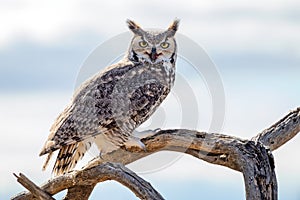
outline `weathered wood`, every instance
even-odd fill
[[[285,116],[280,120],[274,124],[269,128],[266,129],[253,138],[252,140],[261,142],[261,143],[270,148],[270,150],[274,151],[275,150],[284,144],[295,136],[300,130],[300,107],[296,109],[291,111]]]
[[[95,184],[91,184],[93,185],[75,185],[74,187],[68,188],[68,190],[67,194],[64,198],[64,200],[87,200],[92,192],[95,186]]]
[[[246,199],[249,200],[263,199],[264,200],[277,200],[277,182],[275,172],[274,160],[270,150],[266,149],[261,143],[257,143],[250,141],[243,145],[239,146],[239,157],[238,161],[240,164],[244,178],[244,182],[246,191]]]
[[[55,200],[51,196],[39,187],[33,183],[30,179],[27,178],[24,174],[20,173],[19,176],[15,174],[14,175],[17,179],[18,182],[31,192],[34,197],[44,200]]]
[[[42,186],[40,188],[48,194],[53,195],[65,189],[69,189],[65,199],[83,200],[88,198],[94,187],[98,182],[102,182],[108,180],[114,180],[122,184],[131,190],[135,195],[141,199],[153,199],[162,200],[163,198],[150,184],[138,176],[133,172],[127,168],[120,164],[112,163],[107,163],[84,170],[71,172],[52,179]],[[28,193],[22,193],[11,199],[15,200],[24,200],[35,199],[34,194],[26,192]]]
[[[85,187],[87,191],[84,198],[86,199],[92,190],[97,181],[114,180],[118,181],[133,191],[140,199],[162,199],[158,192],[153,189],[150,184],[141,179],[134,173],[129,171],[130,176],[126,176],[126,168],[121,165],[125,165],[156,152],[165,150],[182,152],[203,160],[212,164],[216,164],[224,166],[243,173],[247,200],[257,199],[272,200],[277,200],[277,182],[274,168],[275,166],[272,151],[275,150],[292,138],[300,131],[300,108],[295,109],[297,110],[292,111],[282,119],[250,140],[242,139],[237,137],[214,133],[208,133],[191,130],[182,129],[162,130],[151,136],[141,139],[146,147],[147,151],[133,147],[127,149],[123,148],[102,156],[102,158],[96,158],[80,171],[69,173],[51,180],[40,188],[50,194],[55,194],[59,191],[70,188],[66,198],[71,199],[72,195]],[[28,193],[17,196],[15,199],[32,199],[32,195]],[[114,171],[109,171],[106,167],[114,165]],[[142,180],[143,184],[138,185],[137,180]],[[122,163],[117,165],[105,162]],[[122,169],[120,173],[117,169]],[[135,179],[131,179],[133,174]],[[94,177],[97,173],[97,178]]]

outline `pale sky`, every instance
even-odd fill
[[[299,12],[300,2],[296,0],[262,1],[257,0],[249,2],[245,1],[223,1],[219,0],[215,1],[199,1],[195,0],[183,1],[164,1],[154,0],[150,2],[134,1],[135,0],[123,1],[107,1],[104,3],[100,1],[90,1],[76,0],[71,3],[67,1],[57,1],[16,0],[8,1],[2,0],[0,10],[0,22],[1,26],[0,41],[0,47],[6,47],[22,40],[31,40],[43,44],[53,45],[62,42],[75,35],[85,33],[95,33],[107,38],[112,36],[113,33],[119,33],[126,30],[125,23],[125,19],[130,18],[147,27],[166,27],[175,16],[183,20],[180,28],[182,32],[199,42],[209,45],[209,49],[214,48],[230,50],[265,50],[279,52],[285,51],[287,48],[291,48],[292,53],[299,53],[300,43],[298,39],[300,30],[299,24],[300,16]]]
[[[12,173],[22,172],[39,184],[50,178],[50,168],[45,172],[40,171],[44,158],[39,158],[38,154],[48,135],[48,131],[54,120],[67,104],[71,98],[78,74],[86,58],[103,42],[128,30],[125,21],[129,18],[148,28],[166,28],[175,17],[181,19],[179,32],[192,39],[203,48],[214,63],[223,83],[226,101],[225,107],[226,111],[222,133],[233,135],[244,138],[250,138],[282,117],[290,110],[300,106],[300,2],[287,0],[271,1],[200,1],[194,0],[176,1],[133,1],[83,1],[77,0],[71,1],[0,0],[0,133],[2,138],[0,142],[0,157],[2,161],[0,167],[0,199],[6,199],[24,190],[16,181]],[[213,166],[188,156],[184,156],[167,167],[153,173],[141,175],[168,199],[180,199],[187,197],[194,199],[242,199],[244,195],[243,180],[241,174],[220,166]],[[300,140],[297,135],[293,140],[274,152],[280,199],[290,199],[295,200],[300,198],[300,162],[292,153],[299,152]],[[200,130],[208,130],[211,117],[211,95],[202,79],[201,81],[186,72],[187,78],[196,95],[199,112]],[[91,199],[96,199],[100,196],[115,199],[133,199],[133,195],[118,184],[106,183],[98,186]],[[162,108],[167,112],[167,126],[175,126],[180,118],[170,117],[180,115],[180,104],[173,99],[165,102]],[[178,61],[178,73],[185,74],[187,64]],[[154,156],[153,160],[157,162],[164,156]],[[137,170],[136,166],[129,166]]]

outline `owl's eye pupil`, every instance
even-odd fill
[[[169,47],[169,43],[165,42],[162,42],[160,46],[163,48],[168,48]]]
[[[148,43],[144,41],[140,41],[139,44],[141,47],[144,47],[148,46]]]

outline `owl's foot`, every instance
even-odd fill
[[[125,143],[125,148],[128,149],[131,147],[138,147],[138,148],[143,150],[146,151],[146,148],[143,142],[141,142],[140,138],[132,136],[132,137],[129,138]]]
[[[134,137],[136,137],[140,139],[141,139],[153,136],[154,135],[160,131],[162,130],[159,128],[156,129],[152,130],[147,130],[139,132],[138,131],[134,131],[133,133]]]

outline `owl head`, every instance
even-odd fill
[[[134,62],[145,62],[154,64],[160,62],[164,61],[168,61],[172,63],[176,61],[176,48],[177,50],[176,42],[174,36],[178,28],[179,20],[175,19],[172,24],[165,30],[161,31],[155,30],[144,30],[132,20],[127,20],[128,28],[135,34],[131,42],[129,49],[129,59]]]

